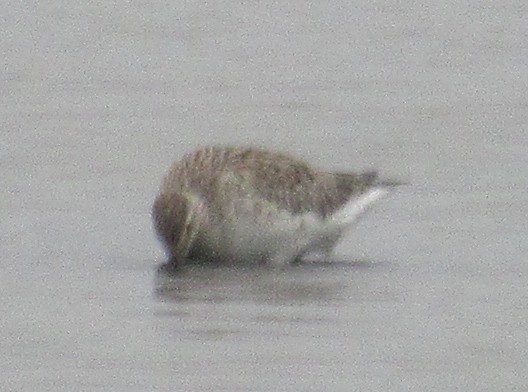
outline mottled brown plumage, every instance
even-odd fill
[[[156,230],[171,257],[172,264],[179,265],[188,258],[203,259],[225,263],[250,258],[265,262],[267,258],[278,264],[290,261],[315,248],[330,250],[339,238],[345,226],[351,223],[347,217],[334,218],[352,199],[359,198],[378,185],[376,172],[358,173],[326,173],[313,168],[301,160],[284,154],[261,149],[242,147],[207,147],[186,155],[172,166],[164,180],[159,194],[153,206],[153,217]],[[365,209],[366,204],[352,213],[357,215]],[[293,244],[285,248],[282,241],[289,241]],[[379,185],[377,189],[386,188],[387,183]]]

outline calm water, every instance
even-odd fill
[[[296,1],[286,5],[270,2],[145,2],[93,4],[55,1],[46,3],[6,2],[1,15],[0,174],[0,289],[0,391],[281,391],[528,391],[528,260],[528,135],[528,6],[520,0],[483,4],[476,2],[340,2],[329,6]],[[334,260],[276,270],[264,269],[192,268],[179,276],[160,275],[155,269],[165,259],[151,229],[150,206],[162,176],[172,161],[196,146],[211,143],[260,145],[300,155],[320,167],[339,170],[376,167],[385,174],[410,180],[412,184],[383,202],[338,246]]]

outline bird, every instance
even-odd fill
[[[180,269],[190,263],[212,263],[218,265],[226,265],[254,263],[272,266],[284,266],[302,261],[306,255],[316,252],[328,257],[345,232],[377,201],[385,196],[394,188],[404,183],[398,181],[380,179],[376,171],[353,172],[329,172],[317,169],[302,159],[285,153],[249,146],[207,146],[186,154],[172,165],[163,180],[152,207],[153,227],[169,258],[165,266],[170,269]]]

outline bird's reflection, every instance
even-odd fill
[[[350,261],[342,262],[334,261],[332,262],[308,262],[279,269],[262,266],[251,266],[237,267],[231,266],[191,265],[179,270],[171,270],[160,266],[156,272],[155,283],[155,293],[157,298],[165,302],[252,302],[264,304],[306,304],[342,300],[344,288],[353,284],[359,273],[376,265],[366,261]]]

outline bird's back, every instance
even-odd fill
[[[271,203],[281,210],[285,210],[293,214],[312,212],[324,217],[328,216],[346,204],[353,195],[362,193],[376,181],[376,173],[372,172],[361,174],[347,173],[326,173],[313,168],[304,161],[281,153],[249,147],[206,147],[189,154],[174,164],[164,181],[161,192],[193,192],[210,204],[213,204],[226,193],[235,192],[244,197],[259,199]]]

